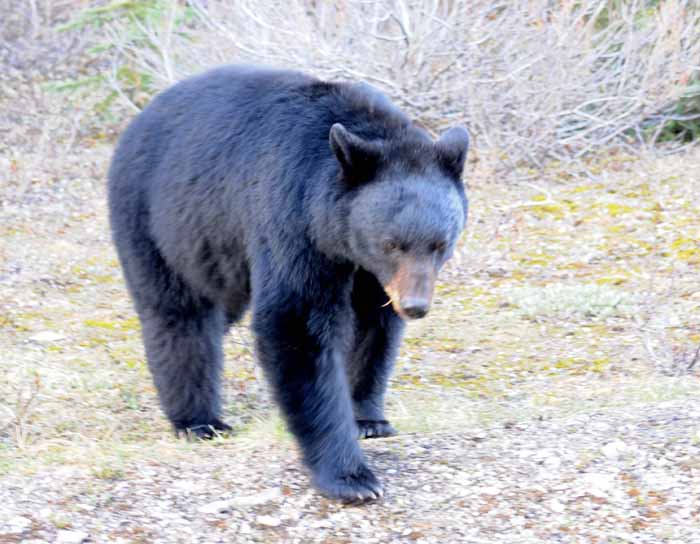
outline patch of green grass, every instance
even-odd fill
[[[125,475],[123,469],[112,466],[105,465],[100,467],[94,468],[92,471],[92,475],[96,478],[101,480],[114,481],[120,480],[124,479]]]
[[[603,318],[613,316],[628,316],[633,312],[635,307],[633,297],[626,292],[605,283],[601,284],[587,284],[553,283],[542,287],[528,286],[513,289],[508,295],[508,303],[516,307],[525,315],[532,318],[545,317],[554,317]]]

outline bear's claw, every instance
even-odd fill
[[[359,467],[354,473],[334,476],[318,475],[314,475],[314,484],[321,494],[328,498],[340,500],[346,503],[363,503],[379,499],[383,496],[384,492],[381,484],[373,473],[364,465]]]
[[[176,426],[176,436],[183,436],[189,439],[198,439],[207,440],[230,433],[233,429],[232,427],[218,419],[216,419],[208,423],[180,425]]]
[[[395,428],[386,420],[357,420],[356,422],[358,427],[360,439],[389,437],[398,434]]]

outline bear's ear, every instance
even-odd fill
[[[381,155],[381,144],[367,141],[350,132],[341,123],[336,123],[331,127],[329,135],[330,147],[341,165],[346,178],[355,182],[367,181],[376,171]]]
[[[466,128],[459,126],[450,129],[443,134],[437,142],[438,153],[438,157],[441,164],[449,173],[457,179],[461,179],[470,141],[469,134]]]

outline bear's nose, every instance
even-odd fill
[[[418,319],[423,317],[428,313],[429,303],[427,299],[415,297],[409,297],[401,301],[401,309],[405,316],[411,319]]]

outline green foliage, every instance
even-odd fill
[[[181,37],[187,37],[187,30],[191,25],[193,18],[191,9],[174,0],[142,0],[140,1],[118,1],[102,6],[85,9],[73,20],[61,27],[61,31],[103,30],[95,33],[102,40],[91,47],[88,51],[95,61],[110,60],[109,64],[99,63],[105,67],[100,74],[79,79],[54,82],[48,86],[49,90],[72,93],[81,91],[90,92],[105,90],[107,95],[95,105],[96,113],[109,117],[112,106],[121,95],[137,108],[142,108],[156,91],[151,70],[125,55],[119,45],[108,39],[111,33],[104,30],[110,29],[112,35],[117,35],[132,48],[157,52],[158,48],[154,42],[158,29],[162,29],[172,21],[173,30]]]
[[[700,73],[698,73],[690,84],[686,88],[674,108],[673,117],[665,123],[658,137],[658,141],[678,141],[689,142],[697,140],[700,136]]]
[[[101,27],[109,23],[122,20],[126,18],[135,21],[145,22],[162,14],[163,8],[168,4],[162,0],[140,0],[138,1],[118,1],[102,6],[85,9],[77,18],[61,27],[60,30],[81,30],[91,26]]]
[[[606,28],[617,19],[619,18],[627,6],[628,0],[607,0],[603,9],[597,12],[595,19],[595,29],[602,30]],[[641,26],[648,22],[653,16],[659,6],[661,0],[647,0],[639,4],[639,8],[635,12],[635,21]]]

